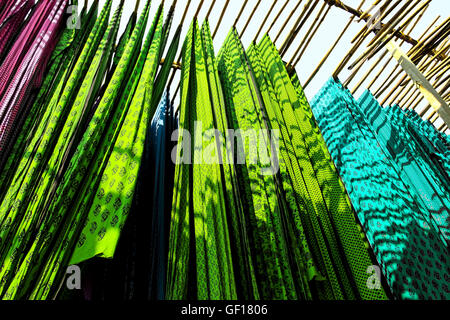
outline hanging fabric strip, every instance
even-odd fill
[[[395,296],[402,299],[443,299],[448,298],[446,275],[448,273],[449,259],[448,252],[435,228],[425,218],[427,214],[414,199],[394,168],[390,155],[385,153],[372,131],[368,130],[358,109],[358,103],[340,83],[331,78],[311,102],[312,108],[334,161],[350,195],[355,210],[391,288]]]
[[[384,152],[394,160],[392,163],[405,184],[410,187],[409,190],[417,203],[421,205],[423,211],[427,215],[423,217],[432,225],[436,228],[446,246],[450,243],[450,201],[448,192],[443,187],[441,182],[433,179],[433,173],[429,172],[423,170],[423,166],[419,161],[420,158],[413,157],[412,153],[407,144],[404,144],[396,129],[392,127],[384,111],[370,92],[366,91],[358,101],[359,109],[355,109],[355,112],[360,112],[361,116],[365,118],[366,122],[359,123],[361,126],[365,125],[374,132]]]
[[[322,267],[323,273],[327,277],[327,281],[314,281],[311,285],[317,285],[319,291],[325,299],[387,299],[382,289],[374,290],[367,288],[367,268],[373,265],[357,224],[350,202],[343,185],[336,173],[324,140],[316,123],[310,107],[297,78],[290,79],[284,64],[269,37],[265,36],[258,46],[253,47],[253,55],[259,56],[262,64],[261,72],[264,72],[265,84],[271,94],[272,103],[267,97],[266,110],[272,125],[281,129],[284,145],[289,149],[284,154],[285,163],[289,164],[287,177],[282,181],[293,181],[295,193],[294,199],[303,199],[305,207],[314,213],[307,215],[304,209],[292,208],[301,213],[301,218],[306,226],[313,226],[307,232],[306,237],[313,248],[319,248],[319,252],[313,252],[316,259]],[[304,188],[308,191],[306,197],[299,187],[302,181],[307,182]],[[308,280],[319,280],[319,276],[309,271]],[[312,200],[317,204],[314,209],[307,203]],[[264,87],[264,82],[262,78],[259,83]],[[257,74],[258,67],[253,67]],[[296,200],[289,200],[290,204]]]

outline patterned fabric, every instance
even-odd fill
[[[34,1],[30,0],[22,0],[6,1],[0,2],[0,62],[2,61],[5,54],[8,50],[9,45],[12,41],[14,36],[19,32],[21,25],[30,11],[33,5]]]
[[[427,168],[423,170],[427,170],[437,183],[440,183],[450,194],[450,171],[445,164],[449,163],[448,158],[445,154],[449,149],[444,141],[438,138],[434,140],[436,129],[430,130],[429,123],[424,121],[414,112],[410,112],[404,113],[398,106],[394,106],[384,109],[388,118],[390,119],[392,126],[396,129],[404,143],[408,144],[412,151],[414,158],[422,160],[422,164]]]
[[[81,23],[84,27],[80,30],[76,29],[68,29],[64,30],[60,41],[56,47],[48,64],[50,67],[44,80],[40,90],[30,111],[23,124],[16,127],[17,134],[17,138],[12,138],[14,145],[10,152],[7,151],[0,156],[0,202],[3,198],[6,191],[5,189],[9,186],[26,148],[30,140],[32,133],[41,120],[46,108],[57,89],[61,90],[60,81],[67,81],[67,76],[71,73],[83,46],[96,21],[95,17],[99,6],[93,5],[87,14],[85,7],[80,14]]]
[[[49,57],[57,42],[59,30],[63,22],[63,13],[68,3],[68,0],[53,0],[39,3],[28,23],[20,34],[0,67],[0,154],[6,151],[9,145],[14,126],[28,111],[25,103],[33,90],[37,88],[41,85],[43,74]],[[13,22],[19,16],[6,17],[6,19],[11,18]],[[28,4],[24,3],[26,14]],[[46,20],[41,18],[46,16]],[[20,6],[17,2],[15,5]]]
[[[438,132],[434,126],[429,121],[425,121],[413,110],[407,110],[406,115],[408,120],[407,122],[413,133],[414,139],[419,141],[419,142],[427,151],[433,159],[436,166],[441,168],[445,175],[450,179],[450,145],[445,140],[442,133]],[[397,105],[397,113],[403,114]]]
[[[78,298],[90,300],[183,300],[384,300],[392,296],[399,299],[449,299],[450,147],[449,138],[413,111],[404,111],[396,105],[383,109],[368,90],[357,101],[335,79],[330,79],[309,105],[295,70],[288,69],[268,34],[245,50],[234,26],[216,57],[208,20],[200,28],[195,17],[182,47],[181,92],[179,110],[175,111],[166,86],[177,54],[182,29],[179,25],[166,53],[175,11],[175,2],[164,19],[164,4],[159,6],[148,31],[151,0],[147,0],[141,15],[133,12],[118,39],[124,5],[122,0],[112,15],[113,0],[108,0],[98,15],[98,0],[84,7],[78,17],[81,29],[65,28],[66,8],[77,0],[0,0],[0,300],[36,300]],[[82,290],[72,291],[64,287],[69,264],[82,267]]]
[[[235,169],[239,178],[239,192],[242,197],[247,234],[255,271],[257,286],[253,291],[259,294],[254,298],[268,299],[297,299],[302,292],[297,292],[294,280],[295,275],[289,265],[290,255],[287,244],[290,240],[283,232],[282,227],[285,211],[285,204],[279,201],[278,194],[279,186],[274,175],[264,174],[264,170],[274,170],[269,160],[273,158],[271,145],[273,137],[269,137],[267,130],[265,135],[260,136],[260,141],[254,136],[247,139],[241,136],[237,138],[238,144],[238,155],[246,150],[245,157],[246,163],[242,165],[236,165]],[[261,112],[262,102],[258,97],[256,85],[239,38],[234,28],[229,34],[219,54],[218,60],[220,73],[224,92],[228,121],[230,128],[239,129],[243,131],[254,130],[258,133],[266,129]],[[255,148],[249,148],[250,143],[258,146],[263,155],[260,159]],[[296,280],[302,282],[302,278]]]
[[[90,68],[90,63],[94,56],[98,45],[103,35],[107,39],[116,27],[121,11],[117,11],[115,22],[113,21],[110,28],[106,33],[107,17],[111,8],[111,2],[108,2],[94,28],[72,73],[67,82],[61,81],[59,85],[65,87],[62,96],[55,93],[46,111],[51,120],[49,122],[45,114],[32,139],[19,166],[12,184],[6,195],[1,207],[0,213],[9,219],[3,224],[2,237],[4,248],[6,248],[3,262],[5,267],[0,275],[6,288],[10,287],[4,297],[9,298],[19,293],[22,288],[18,286],[28,271],[23,262],[21,272],[16,273],[10,283],[7,277],[9,272],[28,254],[22,249],[30,246],[30,242],[39,240],[33,238],[42,227],[41,223],[46,221],[47,216],[48,200],[54,193],[48,188],[55,185],[52,177],[61,170],[52,166],[53,160],[62,156],[60,146],[71,141],[70,131],[72,126],[76,126],[75,120],[71,120],[71,116],[76,117],[79,104],[72,104],[73,100],[78,101],[84,97],[88,83],[84,82],[84,86],[77,83],[84,79],[89,82],[89,76],[83,77]],[[18,197],[14,198],[17,188],[19,188]],[[28,255],[35,251],[33,246]],[[94,59],[93,68],[97,65]],[[20,251],[21,255],[13,254]],[[82,88],[78,93],[76,88]],[[57,105],[56,109],[51,107]]]
[[[339,173],[342,177],[360,221],[391,288],[396,297],[402,299],[449,299],[448,280],[450,264],[448,252],[435,228],[429,222],[429,213],[424,211],[414,198],[394,167],[392,156],[383,149],[380,142],[368,127],[356,101],[340,83],[331,78],[310,103]]]
[[[100,180],[95,197],[90,206],[89,214],[80,237],[79,244],[74,253],[70,263],[74,264],[98,256],[109,258],[113,257],[120,234],[132,204],[135,187],[144,147],[145,136],[149,119],[155,111],[150,105],[155,75],[158,64],[157,58],[161,49],[162,33],[162,9],[160,11],[150,33],[153,37],[140,78],[133,96],[129,101],[126,112],[122,115],[124,124],[115,128],[117,134],[115,140],[109,140],[111,151],[102,161],[105,165]]]
[[[393,128],[384,111],[369,91],[366,91],[358,101],[359,107],[355,112],[360,110],[361,114],[366,120],[369,129],[373,131],[380,142],[380,147],[394,160],[392,163],[404,183],[408,186],[412,196],[426,214],[424,217],[436,230],[441,237],[444,245],[448,246],[450,239],[450,200],[448,191],[444,187],[442,182],[434,178],[435,176],[428,166],[420,162],[421,157],[415,158],[408,144],[404,144],[397,130]]]
[[[177,162],[176,166],[172,208],[169,249],[169,259],[166,298],[176,300],[190,298],[203,300],[236,299],[237,295],[235,286],[227,219],[225,215],[225,203],[220,166],[216,160],[211,163],[194,162],[201,159],[204,153],[203,142],[204,138],[214,150],[208,155],[217,160],[217,140],[214,134],[204,137],[203,134],[211,131],[214,127],[210,96],[208,89],[208,78],[205,66],[205,48],[196,19],[189,29],[183,48],[183,64],[181,86],[180,124],[179,143],[177,151]],[[201,122],[202,126],[192,138],[190,150],[184,150],[186,142],[184,131],[193,132],[195,120]],[[188,161],[181,161],[182,157]]]
[[[321,299],[386,299],[383,289],[373,290],[367,287],[368,278],[367,269],[374,264],[366,247],[342,182],[336,172],[324,140],[316,123],[310,107],[296,76],[290,79],[283,62],[270,38],[266,35],[258,46],[252,46],[249,51],[249,55],[265,105],[264,111],[267,115],[271,128],[281,130],[280,151],[285,165],[280,166],[287,202],[291,204],[291,209],[296,221],[301,221],[306,231],[298,229],[299,238],[307,240],[311,247],[316,266],[324,278],[320,279],[317,270],[308,270],[308,281],[314,280],[309,285],[318,291]],[[307,264],[309,269],[313,264],[311,257]],[[306,260],[305,256],[297,259]]]

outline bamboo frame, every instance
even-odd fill
[[[275,24],[278,20],[281,15],[284,11],[284,10],[289,2],[289,0],[286,0],[284,4],[280,9],[274,19],[269,27],[270,28],[266,31],[267,35],[271,31]],[[299,0],[298,5],[302,2],[300,1]]]
[[[301,57],[304,51],[307,47],[323,21],[331,8],[332,7],[328,5],[328,7],[325,13],[322,18],[321,16],[327,5],[327,4],[328,3],[324,2],[309,29],[303,38],[287,65],[291,65],[292,63],[303,47],[305,45],[304,49],[301,51],[300,55],[296,61],[293,65],[295,67],[296,63],[297,64]]]
[[[231,0],[226,0],[226,3],[225,3],[220,15],[218,22],[212,36],[213,40],[214,39],[217,33],[223,19],[225,13],[229,5],[230,1]]]
[[[362,21],[377,5],[382,1],[384,0],[376,0],[368,10],[364,12],[358,20],[358,23]],[[359,12],[360,7],[359,9],[357,9]]]
[[[422,73],[426,71],[430,67],[433,69],[438,63],[438,61],[434,59],[438,56],[437,52],[433,57],[429,57],[427,56],[424,61],[421,62],[418,66],[419,69]],[[407,85],[409,87],[407,91],[402,97],[399,101],[399,103],[404,101],[404,99],[409,92],[414,88],[414,83],[410,84],[410,79],[408,79],[407,75],[404,75],[402,79],[399,82],[395,89],[400,88],[402,85],[403,87]],[[392,98],[390,103],[391,103],[405,90],[401,90]],[[413,94],[408,98],[406,99],[405,104],[407,104],[410,99],[414,94]],[[430,81],[432,77],[430,76],[424,76]],[[396,90],[394,90],[387,96],[390,96]],[[445,47],[445,43],[442,43],[442,47]],[[436,82],[432,85],[436,88]]]
[[[341,40],[344,35],[347,31],[351,24],[355,18],[355,17],[356,16],[352,15],[349,20],[347,24],[344,28],[341,33],[337,39],[319,63],[312,73],[308,78],[303,87],[305,89],[311,82],[320,70],[329,57],[336,47]],[[358,11],[363,6],[366,0],[362,0],[359,6]]]
[[[354,21],[355,17],[362,21],[367,21],[374,18],[369,14],[378,3],[387,10],[379,17],[375,19],[374,23],[380,23],[382,27],[376,35],[369,41],[368,48],[350,67],[353,71],[349,78],[344,82],[344,86],[348,86],[358,74],[365,61],[371,58],[381,50],[388,41],[395,37],[402,39],[402,44],[409,43],[413,45],[410,51],[410,59],[414,61],[422,60],[420,70],[429,79],[434,78],[438,88],[450,78],[447,74],[450,69],[450,58],[447,54],[450,46],[445,39],[441,48],[437,48],[436,44],[442,44],[442,40],[450,34],[450,18],[447,19],[429,35],[425,37],[432,25],[423,36],[416,41],[409,35],[416,26],[423,16],[431,0],[424,1],[416,0],[401,5],[399,11],[395,13],[388,23],[383,24],[382,20],[390,13],[399,6],[400,0],[376,0],[370,9],[364,12],[360,10],[366,0],[363,0],[357,10],[338,0],[323,0],[324,2],[312,22],[288,63],[291,67],[298,65],[327,16],[333,5],[352,14],[351,18],[335,42],[306,81],[304,88],[308,86],[323,66]],[[314,0],[303,1],[299,0],[279,31],[274,43],[279,39],[287,25],[303,2],[304,7],[280,48],[280,55],[283,57],[315,10],[320,1]],[[417,94],[414,84],[409,81],[403,82],[408,78],[404,76],[399,84],[405,83],[402,87],[398,87],[384,99],[383,104],[391,97],[390,103],[397,101],[410,107],[415,103]],[[280,1],[274,0],[270,6],[269,12],[265,13],[262,22],[253,38],[253,42],[257,41],[267,24],[276,5],[280,3],[280,8],[268,27],[267,34],[272,31],[277,21],[289,4],[289,0],[287,0],[281,5]],[[353,38],[354,44],[332,75],[336,78],[358,49],[365,41],[371,30],[366,26]],[[389,51],[386,50],[362,77],[352,91],[356,92],[385,57]],[[240,34],[241,39],[245,34],[263,0],[258,0],[246,21]],[[380,97],[401,74],[396,72],[397,66],[388,78],[392,79],[388,85],[382,85],[376,93]],[[226,0],[213,34],[213,40],[221,25],[231,0]],[[244,0],[233,25],[235,27],[242,17],[248,5],[248,0]],[[173,65],[173,72],[168,85],[172,84],[176,71],[181,68],[181,51],[179,57]],[[208,20],[216,4],[217,0],[212,0],[206,14]],[[181,24],[183,25],[191,3],[189,0],[182,17]],[[417,13],[421,13],[408,33],[405,28],[417,17]],[[195,13],[196,18],[199,14],[205,1],[201,0]],[[369,90],[383,72],[382,69],[371,82]],[[436,122],[439,117],[434,113],[429,119]],[[178,84],[174,97],[178,94],[180,84]],[[424,100],[420,99],[418,105]],[[140,0],[137,0],[137,7]]]
[[[395,32],[390,33],[395,27],[399,23],[410,13],[406,9],[408,8],[410,3],[409,2],[401,8],[399,12],[398,11],[390,21],[394,21],[388,26],[384,32],[380,31],[375,38],[370,41],[368,45],[370,47],[358,58],[349,67],[350,70],[357,64],[361,61],[370,59],[380,51],[391,40],[395,37]],[[400,30],[404,28],[404,26],[426,6],[432,1],[428,0],[420,6],[398,29]],[[417,0],[413,3],[413,7],[421,1]],[[404,10],[407,12],[400,12]],[[389,35],[387,34],[392,33]]]
[[[391,72],[389,76],[383,84],[375,91],[375,95],[377,95],[387,89],[395,80],[401,73],[401,71],[400,71],[395,75],[393,79],[391,79],[392,75],[394,75],[394,72],[400,67],[396,64],[393,71]],[[429,35],[427,35],[427,34],[433,26],[440,18],[440,16],[438,16],[429,26],[420,37],[418,41],[418,46],[420,42],[420,41],[426,37],[427,39],[432,33],[433,35],[434,31]],[[373,82],[376,81],[381,74],[384,70],[384,68],[391,62],[390,58],[388,61],[380,71],[378,75],[376,77]],[[385,84],[388,82],[388,85]],[[372,82],[370,86],[373,84]]]
[[[241,39],[246,31],[249,24],[258,8],[262,0],[258,0],[258,1],[252,11],[240,35]]]
[[[296,5],[293,10],[292,10],[287,18],[284,22],[277,35],[274,40],[274,43],[276,43],[281,35],[283,31],[294,14],[295,13],[302,2],[302,0],[298,0],[297,4]],[[276,21],[272,22],[275,23],[275,22]]]
[[[301,29],[309,18],[309,17],[315,9],[317,5],[319,2],[319,0],[308,0],[308,1],[305,5],[304,9],[291,30],[283,43],[280,48],[279,53],[282,58],[294,40]],[[312,1],[315,1],[311,4],[311,3]]]
[[[415,61],[420,55],[421,50],[429,45],[436,36],[440,34],[441,31],[450,20],[450,17],[446,19],[437,27],[436,27],[432,34],[429,35],[424,39],[419,42],[412,48],[410,50],[407,54]],[[432,52],[433,54],[436,52]]]
[[[393,4],[393,5],[388,11],[387,6],[393,1],[391,0],[385,0],[386,2],[382,7],[381,9],[382,13],[380,17],[374,21],[373,20],[373,25],[380,24],[385,17],[389,15],[391,11],[395,9],[395,8],[401,1],[402,0],[397,0],[397,2]],[[369,34],[371,30],[368,30],[367,25],[367,23],[360,31],[352,40],[351,43],[353,43],[362,35],[364,36],[362,37],[367,37]],[[380,29],[379,33],[382,30]]]
[[[256,42],[263,28],[269,17],[272,12],[272,11],[277,3],[277,0],[274,0],[262,23],[255,36],[253,40],[253,42]]]
[[[360,80],[356,85],[351,92],[352,92],[353,95],[360,87],[379,63],[383,60],[385,56],[389,53],[387,49],[385,49],[385,50],[381,56],[379,57],[377,61],[375,61],[366,73]],[[428,7],[426,7],[421,13],[410,29],[407,33],[409,35],[416,27],[424,15]],[[390,57],[385,65],[386,66],[388,65],[391,60]],[[405,42],[403,39],[400,44],[401,47]],[[370,90],[371,85],[367,88]],[[383,68],[380,70],[382,71],[385,69]],[[377,77],[375,80],[376,81]]]
[[[372,15],[368,15],[364,17],[362,17],[363,13],[359,9],[357,10],[345,4],[338,0],[323,0],[341,9],[346,11],[351,14],[367,22],[370,20],[371,16]],[[394,30],[394,32],[395,36],[413,45],[417,45],[417,41],[409,36],[408,36],[404,34],[398,30]]]

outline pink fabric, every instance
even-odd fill
[[[33,5],[34,1],[30,0],[12,0],[5,4],[5,8],[1,11],[0,18],[0,58],[5,52],[6,46],[13,36],[15,36],[19,30],[21,24],[29,12]]]
[[[69,0],[49,0],[40,2],[27,25],[22,31],[9,53],[0,67],[0,154],[2,153],[8,142],[15,121],[19,116],[32,89],[39,87],[42,81],[43,73],[49,58],[58,40],[58,31],[63,22],[64,12]]]

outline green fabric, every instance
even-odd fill
[[[163,13],[161,9],[149,34],[154,34],[136,90],[125,113],[121,115],[124,123],[116,129],[118,134],[116,140],[108,141],[112,146],[110,153],[103,161],[105,165],[95,197],[92,201],[86,225],[79,238],[87,240],[75,249],[72,259],[72,263],[80,262],[96,256],[112,258],[114,254],[120,234],[130,209],[132,201],[144,145],[146,130],[149,121],[156,109],[150,106],[156,70],[159,63],[157,58],[161,49]]]
[[[277,176],[264,174],[264,170],[271,169],[267,159],[272,156],[267,135],[260,136],[257,142],[254,136],[247,139],[241,136],[237,138],[238,144],[245,146],[244,150],[250,151],[245,154],[246,160],[245,165],[236,165],[235,168],[239,177],[239,188],[243,199],[249,240],[257,279],[260,299],[296,299],[306,294],[302,289],[297,290],[296,283],[303,280],[297,279],[290,266],[292,255],[288,245],[291,239],[284,233],[283,226],[286,220],[286,203],[280,197],[280,182]],[[243,131],[250,130],[261,132],[267,128],[261,112],[263,101],[256,88],[256,83],[236,31],[233,29],[228,36],[218,56],[218,64],[225,97],[227,114],[230,128],[239,129]],[[266,157],[259,158],[254,149],[249,149],[250,139],[253,145],[257,144],[258,150],[262,150]],[[238,153],[244,151],[239,147]]]
[[[0,207],[0,222],[2,226],[0,237],[2,239],[0,256],[4,266],[0,272],[0,295],[10,299],[15,296],[18,288],[10,282],[22,276],[18,272],[13,275],[13,271],[24,258],[24,247],[28,239],[35,237],[42,218],[42,212],[32,212],[28,210],[28,203],[36,198],[32,197],[34,187],[39,180],[41,170],[45,168],[46,162],[53,151],[52,147],[59,136],[57,133],[61,127],[76,95],[81,82],[93,58],[102,36],[105,33],[112,2],[108,1],[97,20],[80,56],[67,81],[61,81],[58,87],[64,87],[63,91],[59,88],[55,92],[38,127],[35,131],[32,139],[25,152],[10,186]],[[9,287],[9,292],[5,290]],[[44,194],[40,196],[48,196]]]
[[[206,63],[202,34],[195,19],[188,33],[183,49],[183,63],[181,87],[180,124],[179,146],[177,151],[178,161],[187,157],[190,163],[177,163],[175,171],[175,183],[173,200],[169,250],[169,260],[166,299],[176,300],[191,298],[206,300],[236,299],[237,295],[232,261],[224,193],[220,166],[218,162],[217,138],[214,133],[214,124],[210,93],[208,89],[208,75],[205,68]],[[191,140],[191,150],[185,150],[181,144],[185,142],[183,134],[185,129],[193,134],[196,121],[201,122],[202,128],[198,127]],[[206,151],[210,159],[203,162]]]
[[[89,179],[97,176],[96,172],[86,172],[95,150],[95,144],[91,144],[92,149],[85,149],[86,143],[97,143],[101,138],[100,130],[105,126],[104,121],[100,122],[99,116],[103,116],[107,121],[108,111],[115,105],[116,97],[122,93],[122,79],[126,85],[128,81],[124,77],[128,72],[131,61],[130,57],[134,55],[134,51],[139,51],[145,23],[148,15],[149,3],[146,8],[132,38],[112,79],[106,95],[102,100],[93,118],[76,152],[71,160],[71,163],[55,195],[55,200],[51,203],[48,211],[50,215],[42,223],[37,237],[28,252],[26,260],[34,263],[23,264],[21,272],[16,277],[16,282],[23,282],[24,292],[20,293],[31,299],[44,299],[56,293],[58,282],[64,275],[68,260],[73,252],[73,245],[83,225],[83,219],[86,215],[83,209],[79,204],[80,198],[75,198],[79,187],[87,188]],[[125,91],[122,96],[123,100],[127,101],[129,91]],[[84,180],[88,183],[84,185],[77,182]],[[115,14],[117,20],[122,8]],[[73,199],[77,202],[72,205]]]
[[[265,75],[268,87],[273,91],[272,96],[276,103],[266,103],[266,109],[275,126],[282,126],[282,135],[289,150],[283,157],[286,163],[291,163],[291,175],[289,180],[294,182],[294,188],[296,192],[296,198],[303,198],[308,210],[312,209],[308,202],[316,203],[315,212],[300,210],[305,226],[313,226],[307,233],[308,243],[314,243],[311,248],[319,248],[320,252],[312,252],[321,267],[321,273],[328,278],[326,282],[316,282],[320,294],[327,299],[387,299],[383,290],[370,290],[367,286],[368,275],[366,272],[368,267],[373,265],[366,245],[361,237],[361,233],[342,182],[336,172],[326,145],[314,119],[310,106],[297,79],[291,80],[283,63],[275,47],[268,36],[265,36],[259,45],[252,48],[253,55],[259,54],[261,62],[267,71]],[[306,181],[307,194],[302,194],[295,185],[297,181]],[[269,112],[271,106],[274,110]]]
[[[238,191],[238,180],[236,171],[231,163],[232,155],[225,152],[221,152],[223,175],[226,207],[228,218],[231,222],[230,229],[230,239],[235,245],[231,247],[233,259],[233,265],[235,270],[236,286],[239,297],[245,297],[258,299],[259,295],[254,268],[251,255],[251,248],[246,233],[246,224],[244,215],[243,204]],[[208,73],[208,86],[210,94],[213,111],[215,127],[221,133],[222,137],[226,137],[228,126],[228,121],[225,106],[225,101],[220,80],[216,61],[214,53],[213,42],[208,22],[206,21],[203,26],[202,31],[202,37],[206,60],[206,69]],[[228,142],[227,146],[231,147],[231,142]]]
[[[25,121],[11,152],[0,174],[0,201],[2,201],[6,191],[10,185],[18,165],[37,125],[39,124],[46,107],[57,88],[62,89],[59,85],[62,81],[66,81],[67,76],[71,73],[83,46],[95,23],[98,9],[98,5],[92,5],[87,15],[84,8],[80,14],[82,29],[65,29],[62,34],[60,41],[56,47],[48,64],[49,69],[29,114]]]

